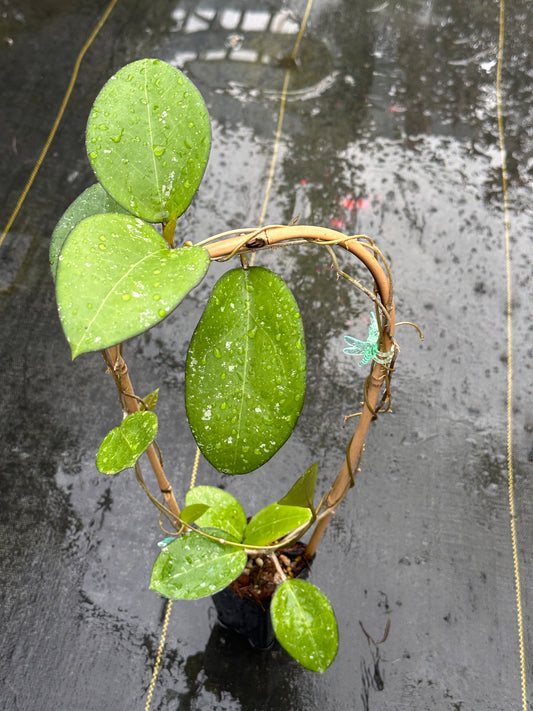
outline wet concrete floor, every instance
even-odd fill
[[[496,104],[499,2],[315,0],[289,87],[278,161],[266,216],[267,222],[301,221],[372,236],[392,263],[399,320],[415,321],[425,333],[423,344],[410,326],[397,330],[401,351],[393,384],[393,411],[373,424],[357,485],[337,513],[319,551],[312,578],[334,603],[342,636],[337,660],[323,676],[303,671],[282,652],[256,653],[218,627],[211,601],[175,602],[152,708],[176,711],[211,710],[504,711],[523,708],[507,474],[507,311],[504,224]],[[144,708],[161,630],[164,601],[146,588],[161,532],[130,471],[111,479],[97,473],[93,457],[102,438],[121,416],[112,386],[98,354],[84,355],[72,363],[57,315],[47,253],[53,226],[71,201],[94,181],[84,152],[83,131],[91,104],[105,80],[124,63],[146,56],[159,57],[183,69],[203,93],[213,121],[213,148],[206,176],[192,207],[179,222],[179,236],[196,241],[229,228],[257,224],[266,188],[285,70],[278,61],[291,52],[306,2],[207,0],[200,2],[120,0],[86,57],[59,132],[17,219],[0,250],[1,356],[1,480],[2,628],[0,697],[5,711],[118,711]],[[309,381],[305,408],[292,439],[262,471],[239,481],[222,479],[205,463],[200,466],[199,483],[226,485],[253,511],[285,492],[297,474],[318,460],[323,489],[339,467],[349,433],[342,428],[343,416],[357,410],[365,374],[343,350],[343,333],[360,334],[369,305],[330,272],[328,253],[309,247],[261,256],[260,263],[279,270],[293,290],[302,310],[308,347]],[[533,585],[532,226],[533,121],[532,116],[531,3],[519,0],[507,7],[502,89],[508,171],[512,269],[513,369],[512,433],[518,556],[521,579],[525,669],[533,688],[531,611]],[[54,120],[77,54],[106,6],[102,0],[3,0],[0,46],[2,84],[0,222],[6,224]],[[223,268],[217,266],[178,310],[150,333],[127,343],[125,353],[139,393],[159,387],[160,444],[176,491],[185,495],[196,449],[183,412],[183,369],[187,344],[210,288]],[[390,620],[390,633],[379,649],[369,644],[359,622],[377,640]]]

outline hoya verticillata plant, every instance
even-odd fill
[[[394,357],[394,314],[390,275],[379,250],[368,238],[349,238],[330,230],[307,226],[233,230],[194,244],[173,245],[176,221],[190,203],[202,179],[210,148],[210,127],[207,109],[197,89],[181,72],[158,59],[144,59],[125,66],[107,82],[96,99],[87,123],[87,153],[98,181],[78,197],[61,218],[52,237],[50,256],[60,319],[74,358],[86,352],[101,351],[117,386],[124,419],[105,436],[96,458],[98,469],[109,476],[134,466],[138,481],[159,510],[173,525],[174,535],[166,539],[152,571],[150,588],[171,599],[196,599],[221,591],[242,574],[250,556],[270,555],[279,574],[270,610],[274,632],[285,649],[309,670],[324,671],[334,659],[338,644],[337,624],[330,603],[321,591],[306,580],[292,579],[275,554],[314,529],[305,554],[311,559],[327,522],[354,480],[369,422],[388,404],[391,363]],[[157,390],[142,398],[135,394],[123,356],[123,342],[150,329],[167,317],[204,277],[213,259],[242,258],[238,267],[225,273],[215,286],[191,340],[185,370],[185,403],[188,420],[201,453],[221,474],[242,475],[260,468],[280,449],[296,425],[304,399],[306,372],[305,337],[297,303],[284,281],[268,268],[249,266],[244,255],[275,244],[292,244],[297,240],[327,245],[337,273],[345,277],[330,246],[338,245],[362,260],[374,279],[375,294],[350,279],[374,300],[375,314],[368,341],[353,340],[352,349],[371,364],[363,409],[339,476],[319,502],[314,502],[318,466],[310,465],[283,499],[266,505],[249,520],[237,498],[214,486],[196,486],[186,494],[183,509],[178,505],[154,441],[157,433]],[[145,451],[164,499],[155,498],[144,481],[138,460]]]

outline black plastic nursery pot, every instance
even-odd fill
[[[252,647],[263,650],[271,649],[276,642],[271,620],[270,611],[271,600],[279,582],[276,578],[276,569],[271,559],[265,556],[250,557],[244,573],[228,587],[213,596],[219,623],[223,626],[246,638]],[[312,561],[305,558],[305,544],[297,544],[293,547],[278,552],[278,558],[288,577],[308,578]]]

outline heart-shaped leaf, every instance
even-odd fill
[[[191,341],[186,364],[186,403],[188,419],[199,447],[206,459],[222,473],[242,474],[253,470],[265,463],[284,443],[294,428],[303,404],[305,389],[305,350],[302,323],[295,299],[281,278],[263,267],[253,267],[247,270],[235,269],[225,274],[216,285]]]
[[[197,533],[192,532],[179,537],[162,550],[154,565],[149,588],[171,599],[196,599],[212,595],[229,585],[243,570],[247,561],[247,555],[243,550],[227,544],[222,544],[204,537]]]
[[[246,529],[243,544],[257,546],[267,545],[281,538],[292,531],[309,522],[313,516],[309,509],[296,506],[285,506],[278,503],[273,503],[262,509],[251,519]]]
[[[324,672],[332,663],[336,655],[338,647],[338,628],[334,613],[329,600],[317,587],[306,581],[298,579],[291,579],[283,582],[277,589],[273,597],[270,610],[273,627],[277,639],[290,655],[306,668],[316,672]]]
[[[306,471],[295,483],[288,493],[278,503],[290,506],[308,507],[312,512],[314,509],[314,497],[318,472],[318,463],[314,463]]]
[[[100,184],[96,184],[86,189],[67,209],[57,224],[52,235],[49,254],[53,278],[56,278],[58,262],[58,257],[64,243],[74,226],[82,220],[90,216],[103,213],[127,213],[104,189]]]
[[[106,348],[147,330],[167,316],[203,277],[209,265],[209,255],[203,248],[191,246],[170,250],[164,239],[154,228],[131,215],[105,214],[86,218],[73,229],[64,245],[59,258],[56,285],[57,302],[61,321],[74,358],[81,353]]]
[[[192,82],[177,69],[158,59],[142,59],[124,66],[106,83],[95,100],[88,122],[86,139],[88,156],[99,181],[116,200],[132,213],[150,222],[167,222],[177,217],[187,208],[201,181],[210,150],[210,125],[207,110],[200,94]]]
[[[97,453],[96,462],[98,470],[105,474],[115,474],[129,467],[133,467],[138,459],[153,441],[157,434],[158,420],[154,412],[146,411],[139,411],[127,416],[120,425],[109,432],[104,439]]]
[[[227,492],[216,487],[208,486],[197,486],[188,491],[185,499],[187,506],[195,504],[206,504],[209,508],[196,522],[201,528],[212,527],[228,532],[237,542],[241,542],[247,523],[246,514],[237,499]]]

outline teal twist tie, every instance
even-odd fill
[[[343,352],[352,355],[362,355],[363,357],[359,363],[362,367],[372,360],[381,365],[386,365],[390,363],[394,355],[395,350],[393,346],[388,352],[382,352],[378,350],[379,331],[375,313],[370,313],[370,323],[368,337],[366,341],[362,341],[347,335],[344,336],[345,341],[350,347],[344,348]]]

